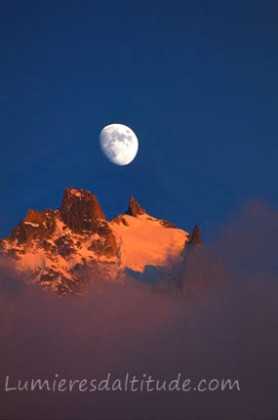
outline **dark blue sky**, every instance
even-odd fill
[[[92,190],[97,196],[109,218],[125,210],[131,193],[153,215],[167,219],[188,230],[196,223],[200,224],[207,238],[215,225],[224,221],[243,203],[250,198],[259,198],[278,206],[277,177],[278,17],[278,1],[205,1],[86,1],[9,1],[2,0],[0,17],[1,45],[0,78],[1,82],[0,155],[1,181],[0,236],[5,236],[25,214],[28,208],[58,208],[65,186]],[[136,133],[140,142],[139,154],[131,165],[124,167],[115,166],[105,159],[99,147],[98,136],[102,127],[113,122],[128,124]]]

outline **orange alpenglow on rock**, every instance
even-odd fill
[[[83,189],[77,189],[67,188],[64,193],[61,206],[56,210],[47,209],[41,212],[34,210],[30,210],[27,215],[17,226],[8,237],[0,241],[0,258],[11,259],[13,265],[18,271],[28,273],[33,281],[54,292],[63,294],[76,293],[85,281],[84,273],[88,271],[102,279],[112,281],[125,278],[126,269],[142,274],[147,266],[158,268],[170,268],[183,258],[183,252],[188,243],[195,245],[201,244],[201,238],[200,229],[196,225],[191,235],[182,229],[176,228],[172,223],[150,216],[131,195],[128,208],[125,214],[120,214],[111,221],[108,221],[96,197],[90,192]]]
[[[80,233],[84,230],[95,230],[95,222],[98,220],[106,220],[104,213],[97,199],[91,192],[81,189],[75,189],[67,188],[64,193],[62,204],[60,208],[60,213],[62,218],[64,222],[73,232]]]
[[[133,196],[131,196],[129,202],[128,211],[127,209],[126,214],[132,216],[137,217],[135,216],[140,215],[146,213],[146,212],[135,199]]]

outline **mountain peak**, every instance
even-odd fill
[[[190,240],[189,243],[193,245],[199,245],[203,243],[200,229],[198,225],[195,225],[193,231],[190,236]]]
[[[93,193],[84,189],[78,188],[80,189],[76,189],[68,187],[67,187],[64,192],[64,194],[62,202],[62,206],[76,199],[83,201],[92,201],[94,198],[96,201],[96,197],[93,194]]]
[[[103,211],[96,197],[90,192],[82,189],[78,189],[66,188],[64,194],[62,202],[60,209],[61,216],[65,224],[74,232],[79,233],[83,230],[91,230],[93,225],[95,225],[96,220],[105,220],[105,216]]]
[[[190,237],[186,231],[176,228],[170,223],[150,216],[137,202],[133,196],[130,197],[128,209],[125,215],[119,215],[112,222],[107,221],[100,205],[95,196],[91,192],[81,189],[66,188],[60,208],[56,210],[46,209],[42,211],[29,210],[27,214],[13,230],[9,236],[0,241],[0,265],[3,258],[12,258],[13,265],[21,271],[31,274],[35,282],[52,291],[60,294],[77,293],[87,279],[87,271],[93,279],[99,276],[104,279],[125,279],[128,269],[142,274],[147,266],[170,268],[181,257],[186,243],[191,239],[191,243],[195,244],[200,242],[200,234],[196,227]]]
[[[43,240],[49,237],[53,233],[55,226],[53,222],[53,216],[55,212],[50,210],[45,210],[44,212],[40,212],[36,210],[31,209],[27,213],[26,217],[19,223],[9,236],[9,239],[13,240],[17,240],[19,244],[25,243],[26,244],[30,244],[34,240]]]
[[[128,209],[125,214],[135,217],[138,215],[140,215],[146,213],[146,212],[141,206],[135,199],[133,196],[130,196],[129,204]]]

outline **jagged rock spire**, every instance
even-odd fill
[[[63,199],[60,209],[61,216],[66,225],[75,232],[79,233],[83,230],[91,230],[95,224],[96,220],[104,219],[105,221],[105,216],[99,203],[95,196],[91,192],[81,189],[76,189],[66,188]]]
[[[53,218],[54,212],[51,210],[45,210],[44,212],[40,212],[32,209],[28,211],[26,216],[16,227],[11,233],[8,238],[13,241],[17,239],[19,244],[24,243],[29,244],[33,240],[43,240],[48,238],[53,232],[55,228],[55,223],[53,222]]]
[[[203,243],[200,229],[198,225],[195,225],[193,231],[190,236],[189,244],[194,245],[199,245]]]
[[[130,196],[129,204],[128,209],[125,214],[136,217],[137,215],[144,214],[145,212],[145,211],[135,199],[133,196]]]

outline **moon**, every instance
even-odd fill
[[[103,152],[106,157],[114,164],[123,166],[129,164],[133,161],[136,156],[138,151],[139,145],[138,139],[134,132],[127,126],[122,124],[111,124],[106,126],[101,130],[100,135],[100,145]]]

